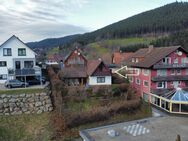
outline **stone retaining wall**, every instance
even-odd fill
[[[26,114],[30,114],[35,113],[39,114],[43,112],[48,112],[53,110],[51,99],[49,95],[50,94],[44,93],[37,93],[33,94],[11,94],[13,95],[4,94],[0,95],[0,115],[13,115]]]

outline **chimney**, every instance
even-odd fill
[[[148,52],[149,53],[153,50],[154,46],[153,45],[149,45]]]

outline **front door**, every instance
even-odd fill
[[[17,69],[21,69],[21,62],[19,61],[15,61],[15,68]]]

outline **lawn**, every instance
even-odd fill
[[[50,113],[42,113],[44,114],[36,115],[27,115],[9,116],[0,116],[0,141],[48,141],[50,140],[50,136],[52,132],[49,126],[49,123]]]
[[[40,88],[20,88],[18,89],[14,89],[0,90],[0,94],[27,94],[40,93],[46,91],[44,89]]]
[[[147,103],[143,102],[143,103],[140,108],[136,110],[131,113],[127,113],[117,114],[113,116],[111,116],[108,120],[86,124],[80,126],[69,130],[64,133],[65,137],[65,140],[68,141],[77,140],[81,140],[80,136],[79,135],[79,130],[87,129],[92,128],[108,125],[123,122],[130,121],[134,120],[141,119],[148,117],[151,117],[152,113],[151,109]],[[78,108],[80,106],[83,108],[84,108],[88,106],[87,101],[85,102],[81,104],[78,107],[77,103],[74,107],[72,104],[70,104],[71,108],[75,108],[79,110]],[[89,107],[91,107],[94,105],[90,105]],[[84,103],[86,104],[84,107]],[[84,110],[89,109],[87,108]],[[95,101],[94,103],[96,104]]]

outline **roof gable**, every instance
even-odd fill
[[[70,57],[75,53],[79,54],[85,61],[87,61],[86,57],[82,54],[80,49],[77,48],[75,49],[67,56],[65,58],[64,62],[67,62]]]
[[[171,53],[177,50],[178,49],[180,49],[187,53],[187,51],[180,46],[174,46],[170,47],[159,47],[153,48],[151,52],[147,52],[149,51],[145,49],[146,54],[145,52],[144,55],[141,56],[144,56],[144,59],[141,61],[137,63],[131,63],[131,59],[129,59],[130,64],[128,64],[134,67],[139,67],[148,68],[150,67],[162,59],[167,56]],[[136,57],[138,52],[136,52],[132,57],[134,57],[132,58]]]
[[[2,44],[1,43],[0,48],[7,44],[8,43],[15,39],[19,42],[25,47],[29,49],[31,51],[36,55],[36,53],[30,48],[22,41],[17,37],[14,35],[12,36]]]

